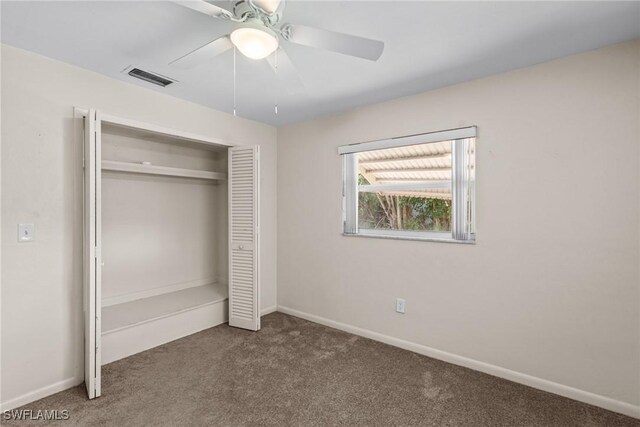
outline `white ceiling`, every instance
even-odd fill
[[[306,84],[306,92],[289,95],[265,61],[254,61],[238,55],[237,74],[237,115],[276,125],[280,125],[346,110],[354,107],[417,93],[640,37],[640,2],[512,2],[288,1],[283,22],[298,23],[385,41],[385,50],[378,63],[302,46],[282,42]],[[149,1],[127,2],[116,1],[22,2],[1,1],[2,43],[32,51],[125,81],[228,112],[233,108],[232,50],[194,70],[182,70],[167,66],[168,62],[228,32],[230,23],[214,19],[169,2]],[[134,79],[120,72],[130,64],[177,79],[178,83],[163,89]],[[279,107],[278,116],[273,112],[276,99]],[[230,8],[230,3],[218,3]]]

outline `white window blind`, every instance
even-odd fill
[[[338,151],[343,158],[343,214],[344,234],[349,235],[409,239],[475,242],[475,156],[476,126],[342,146]]]

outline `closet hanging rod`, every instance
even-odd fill
[[[113,171],[154,175],[158,175],[209,180],[221,181],[225,181],[228,176],[224,173],[171,167],[152,165],[148,164],[103,160],[101,165],[103,171]]]

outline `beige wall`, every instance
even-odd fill
[[[634,405],[640,404],[640,327],[639,222],[640,188],[639,165],[639,42],[631,42],[426,93],[353,110],[346,113],[278,129],[278,305],[433,348]],[[341,161],[336,151],[339,145],[473,125],[478,125],[477,162],[477,245],[389,240],[341,236]],[[394,312],[395,297],[406,298],[407,310],[405,316]]]
[[[8,46],[2,46],[2,287],[2,403],[43,388],[70,385],[81,379],[83,366],[82,351],[83,334],[82,305],[82,189],[81,144],[73,118],[73,106],[98,108],[107,113],[205,135],[230,139],[241,144],[260,144],[262,159],[262,244],[262,308],[276,305],[276,128],[239,118],[118,81],[72,66]],[[36,243],[17,243],[17,226],[18,222],[33,222],[36,226]]]

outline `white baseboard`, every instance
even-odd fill
[[[278,307],[276,305],[263,309],[260,310],[260,315],[261,317],[271,313],[276,312]]]
[[[561,384],[479,361],[450,353],[419,344],[375,332],[286,307],[278,306],[277,311],[367,338],[450,363],[466,367],[478,371],[572,399],[636,418],[640,418],[640,406],[639,406]]]
[[[9,400],[5,402],[0,403],[0,412],[10,410],[48,396],[65,390],[78,385],[83,382],[83,378],[72,377],[41,388]]]

